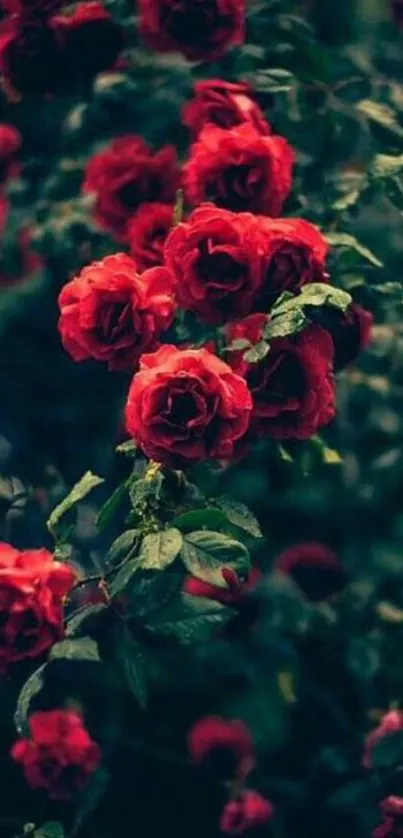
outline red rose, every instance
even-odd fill
[[[166,146],[154,154],[139,135],[128,135],[116,139],[104,150],[94,155],[87,164],[83,189],[87,193],[94,193],[96,197],[96,206],[95,215],[100,224],[117,236],[124,239],[127,232],[127,223],[142,203],[160,201],[166,203],[174,202],[176,191],[179,185],[179,173],[175,149],[171,146]]]
[[[260,218],[259,223],[262,235],[262,246],[264,250],[264,282],[262,292],[262,302],[265,310],[285,291],[297,294],[305,284],[312,282],[325,282],[328,278],[325,265],[328,248],[326,240],[315,226],[305,220],[297,218],[281,219]]]
[[[392,795],[381,802],[381,808],[384,818],[383,822],[372,832],[372,838],[403,838],[403,798]]]
[[[15,163],[15,157],[21,146],[21,136],[18,130],[13,126],[6,123],[0,123],[0,183],[4,182],[8,177],[16,174],[18,170],[18,164]]]
[[[306,596],[313,601],[320,601],[343,589],[346,583],[346,574],[340,563],[338,556],[324,544],[313,542],[304,542],[285,549],[275,558],[274,569],[291,577]]]
[[[241,834],[248,829],[255,828],[264,824],[273,817],[273,808],[270,802],[263,797],[255,790],[246,789],[241,791],[237,798],[229,801],[225,806],[221,815],[220,822],[220,830],[225,833],[236,835]]]
[[[277,439],[306,439],[313,435],[334,417],[334,386],[332,373],[333,345],[330,335],[318,326],[311,326],[293,336],[273,339],[267,356],[257,364],[244,361],[243,352],[229,352],[229,362],[235,371],[245,376],[253,398],[251,429],[259,436],[269,435]],[[262,314],[254,314],[235,324],[231,324],[226,331],[229,342],[243,337],[253,344],[260,339],[267,317]]]
[[[73,586],[75,575],[71,568],[54,560],[53,556],[45,549],[20,551],[5,543],[0,543],[0,671],[4,672],[9,664],[28,658],[33,658],[42,654],[57,640],[63,636],[63,600]]]
[[[271,130],[258,104],[254,101],[252,89],[246,83],[233,83],[218,79],[198,81],[194,86],[194,98],[185,104],[182,111],[182,118],[183,122],[195,138],[208,122],[224,128],[231,128],[239,124],[248,123],[253,125],[258,132],[264,135],[270,134]]]
[[[220,756],[226,752],[235,764],[230,766],[230,770],[238,781],[244,781],[254,767],[255,761],[254,746],[248,728],[241,720],[229,720],[215,716],[201,718],[191,729],[188,738],[188,748],[193,762],[197,765],[204,764],[208,758],[211,764],[211,757]]]
[[[1,4],[7,13],[20,16],[37,22],[40,18],[45,19],[60,8],[63,4],[65,0],[2,0]]]
[[[262,575],[261,571],[255,567],[251,569],[246,580],[242,581],[232,569],[228,568],[223,568],[222,575],[226,584],[225,589],[188,575],[185,579],[183,587],[184,592],[192,596],[208,598],[229,605],[236,606],[241,603],[246,593],[254,588],[261,579]]]
[[[112,17],[102,4],[96,0],[80,3],[75,8],[72,14],[61,14],[53,16],[51,24],[53,29],[57,31],[62,45],[63,60],[67,67],[70,79],[79,83],[87,81],[99,73],[113,66],[123,46],[124,39],[122,26],[114,22]]]
[[[0,73],[3,77],[7,93],[12,97],[17,97],[22,94],[48,94],[58,92],[64,85],[65,80],[60,43],[56,32],[45,22],[34,22],[28,19],[10,17],[0,24]]]
[[[30,738],[21,739],[14,744],[11,750],[11,755],[14,760],[22,764],[27,783],[34,789],[46,791],[53,800],[69,800],[75,792],[80,791],[98,767],[101,759],[101,751],[97,743],[93,741],[84,726],[79,713],[69,710],[52,710],[35,712],[29,718]]]
[[[403,711],[398,710],[394,711],[390,711],[384,715],[380,723],[366,738],[362,761],[362,765],[368,769],[372,767],[372,756],[374,748],[380,740],[381,740],[386,736],[390,736],[398,732],[403,730]]]
[[[164,247],[167,236],[173,225],[174,206],[169,204],[157,203],[143,204],[128,224],[127,235],[130,251],[140,270],[164,264]]]
[[[196,205],[209,199],[219,206],[237,212],[247,211],[274,216],[278,216],[291,189],[294,154],[292,149],[283,137],[275,136],[261,136],[252,125],[246,123],[228,130],[209,124],[203,129],[195,143],[191,146],[190,157],[184,168],[186,193],[190,202]]]
[[[230,367],[206,349],[190,350],[181,350],[174,346],[163,346],[157,352],[141,357],[140,372],[134,376],[129,392],[126,408],[126,424],[128,430],[148,457],[172,467],[179,468],[210,458],[226,460],[231,458],[237,445],[247,431],[252,403],[246,383],[241,377],[233,373]]]
[[[194,210],[187,221],[176,226],[169,235],[165,248],[166,263],[175,276],[177,298],[181,307],[192,311],[208,322],[215,323],[225,322],[249,313],[252,309],[262,285],[263,271],[262,248],[255,217],[248,213],[233,213],[210,204],[206,204]]]
[[[64,286],[59,297],[60,316],[59,327],[64,347],[74,360],[79,361],[89,358],[107,362],[110,370],[132,369],[137,363],[142,353],[155,348],[160,335],[171,323],[175,313],[175,304],[172,293],[172,278],[168,270],[162,267],[152,268],[142,274],[138,274],[135,263],[127,254],[114,254],[84,268],[78,276]]]
[[[334,367],[336,371],[343,369],[356,360],[361,351],[367,348],[371,341],[372,334],[373,318],[372,314],[367,310],[357,304],[353,303],[346,312],[331,311],[333,315],[331,323],[325,324],[330,332],[334,343]]]
[[[190,60],[216,61],[232,46],[243,43],[245,35],[245,11],[244,0],[212,0],[208,3],[195,0],[139,0],[140,32],[150,48],[160,52],[181,52]]]

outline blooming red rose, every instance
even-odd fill
[[[390,711],[384,715],[379,725],[367,736],[362,761],[362,763],[365,768],[371,768],[372,764],[372,757],[373,751],[378,742],[386,736],[390,736],[398,732],[403,730],[403,711],[398,710],[394,711]]]
[[[403,798],[392,795],[381,802],[381,807],[384,817],[383,821],[372,833],[372,838],[403,838]]]
[[[139,275],[135,263],[130,256],[122,253],[109,256],[84,268],[78,276],[64,286],[59,297],[60,316],[59,327],[64,347],[75,360],[80,361],[91,357],[97,360],[108,362],[109,370],[132,369],[137,363],[141,354],[154,348],[162,332],[171,324],[176,308],[172,293],[173,281],[167,268],[155,267]]]
[[[127,232],[127,223],[142,203],[157,202],[170,203],[174,202],[176,191],[179,185],[179,172],[175,149],[171,146],[166,146],[154,154],[140,136],[128,135],[116,139],[104,150],[94,155],[87,164],[83,189],[87,193],[94,193],[96,197],[95,215],[100,224],[119,237],[124,239]]]
[[[198,81],[194,86],[194,97],[184,105],[182,112],[182,121],[191,132],[195,139],[202,129],[208,122],[224,128],[231,128],[239,124],[248,123],[252,124],[258,132],[264,135],[270,134],[271,130],[260,108],[253,98],[253,91],[247,83],[233,83],[218,79]]]
[[[20,551],[5,543],[0,543],[0,671],[4,671],[10,663],[39,656],[44,652],[57,640],[63,636],[63,600],[73,586],[75,575],[71,568],[54,560],[53,556],[45,549]]]
[[[140,32],[150,48],[160,52],[181,52],[190,60],[216,61],[232,46],[240,44],[245,40],[245,9],[244,0],[203,0],[180,0],[176,2],[172,0],[139,0]]]
[[[98,0],[90,0],[78,4],[71,14],[60,14],[53,16],[51,24],[53,29],[57,31],[62,46],[63,56],[71,81],[84,82],[92,78],[97,74],[113,66],[123,46],[124,41],[123,28],[115,22],[110,14]]]
[[[234,799],[229,801],[225,806],[221,815],[220,822],[220,828],[222,832],[234,835],[242,834],[248,829],[257,827],[262,825],[272,818],[273,814],[273,808],[270,802],[260,795],[257,791],[249,789],[245,789]]]
[[[320,601],[343,589],[346,583],[346,574],[336,553],[325,545],[315,542],[304,542],[285,549],[276,558],[274,562],[274,569],[291,577],[307,597],[313,601]]]
[[[174,206],[162,203],[151,203],[142,205],[127,225],[127,237],[131,253],[140,270],[163,264],[164,260],[164,247],[167,236],[173,225]]]
[[[334,310],[331,311],[332,318],[331,322],[325,324],[332,336],[334,344],[334,367],[336,371],[340,370],[344,368],[355,361],[360,353],[370,344],[372,335],[373,317],[371,313],[356,303],[352,303],[345,313]]]
[[[192,728],[188,736],[188,747],[192,760],[197,765],[206,764],[207,759],[212,767],[212,759],[227,755],[230,759],[228,769],[238,781],[244,781],[254,767],[255,761],[254,746],[248,728],[241,720],[229,720],[215,716],[201,718]]]
[[[252,403],[246,383],[241,377],[233,373],[229,366],[206,349],[191,350],[187,349],[181,350],[174,346],[163,346],[155,353],[143,356],[140,363],[140,372],[134,376],[129,392],[126,408],[126,423],[128,431],[148,457],[177,469],[208,458],[228,460],[232,457],[238,443],[244,436],[248,428]]]
[[[278,216],[291,189],[294,154],[292,149],[283,137],[273,135],[263,136],[251,125],[247,123],[228,130],[209,124],[203,129],[195,143],[191,146],[190,157],[184,168],[185,186],[188,199],[194,205],[210,200],[219,206],[237,212],[247,211],[274,216]]]
[[[293,293],[298,293],[305,284],[312,282],[325,282],[329,279],[326,270],[325,263],[328,250],[328,244],[318,229],[312,224],[300,218],[276,219],[261,218],[258,220],[262,236],[262,246],[264,250],[264,278],[261,299],[264,306],[259,310],[266,310],[284,290]]]
[[[30,738],[21,739],[14,744],[11,750],[11,755],[14,760],[22,764],[27,782],[34,789],[46,791],[52,799],[67,800],[83,788],[91,774],[98,768],[101,758],[101,750],[97,743],[93,741],[83,724],[81,716],[76,712],[69,710],[55,710],[34,712],[29,718]]]
[[[223,578],[226,584],[224,588],[217,586],[196,578],[190,575],[186,576],[183,587],[184,592],[193,596],[208,598],[229,605],[236,606],[241,603],[246,593],[254,588],[262,577],[261,571],[257,568],[252,568],[249,573],[246,580],[242,581],[232,569],[228,568],[223,568],[222,573]]]
[[[18,166],[15,159],[21,145],[21,136],[18,130],[13,126],[6,123],[0,123],[0,183],[4,182],[8,177],[16,174],[18,170]]]
[[[22,94],[48,94],[59,92],[65,82],[65,68],[63,64],[61,48],[57,32],[45,21],[33,22],[30,18],[26,19],[13,16],[0,23],[0,71],[6,91],[10,97],[17,97]]]
[[[270,435],[277,439],[305,439],[315,434],[319,428],[331,421],[335,414],[334,395],[334,385],[332,373],[333,345],[330,335],[318,326],[310,326],[303,331],[288,337],[273,339],[267,356],[257,364],[245,362],[242,352],[229,352],[229,362],[234,370],[245,377],[252,394],[253,402],[251,429],[257,436]],[[242,338],[254,344],[260,340],[267,317],[262,314],[255,314],[227,327],[229,342]]]
[[[252,309],[262,285],[263,272],[262,243],[259,236],[255,217],[249,213],[233,213],[210,204],[206,204],[193,211],[188,220],[176,226],[169,235],[165,248],[166,264],[175,276],[177,299],[181,307],[192,311],[208,322],[215,323],[225,322],[249,313]]]

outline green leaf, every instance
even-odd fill
[[[133,439],[129,439],[120,444],[116,448],[116,453],[124,454],[125,455],[135,457],[138,450],[138,446]]]
[[[352,207],[356,205],[360,198],[361,190],[356,188],[345,193],[336,200],[332,205],[332,209],[337,212],[341,212]]]
[[[325,236],[329,244],[333,247],[341,247],[350,249],[354,251],[364,259],[376,267],[380,268],[384,267],[382,263],[368,248],[363,245],[352,235],[345,233],[327,233]]]
[[[292,73],[282,68],[273,68],[275,69],[259,70],[251,77],[251,81],[255,90],[260,92],[269,93],[289,92],[296,85],[296,80]]]
[[[39,828],[34,831],[34,838],[64,838],[65,834],[64,829],[61,823],[55,821],[46,823]]]
[[[278,443],[278,450],[280,457],[281,460],[290,464],[291,464],[295,461],[291,455],[284,446],[280,443]]]
[[[66,497],[52,512],[47,522],[47,526],[52,535],[56,538],[56,528],[62,517],[73,507],[82,500],[96,487],[103,483],[104,479],[88,471],[84,475],[81,479],[72,489]]]
[[[130,559],[136,551],[140,535],[139,531],[136,529],[131,529],[124,532],[114,541],[109,550],[106,557],[106,561],[107,565],[112,567],[120,563],[126,559]]]
[[[403,172],[403,154],[397,155],[376,154],[369,168],[369,175],[375,179],[393,177]]]
[[[125,561],[123,565],[112,580],[108,585],[108,590],[109,594],[112,598],[118,596],[124,591],[132,581],[133,576],[137,573],[140,568],[140,557],[138,556],[134,558]]]
[[[146,535],[142,541],[139,558],[141,566],[143,570],[162,570],[168,567],[174,561],[180,550],[182,545],[182,536],[179,530],[175,528],[168,529]]]
[[[29,732],[28,723],[29,708],[32,700],[41,690],[43,686],[43,676],[46,664],[44,664],[36,670],[35,670],[24,684],[18,696],[16,708],[14,716],[14,724],[19,735],[25,735]]]
[[[153,620],[147,623],[147,629],[153,633],[175,638],[182,644],[186,645],[206,640],[217,631],[218,627],[228,621],[233,615],[232,610],[214,601],[182,594],[163,609],[158,612]]]
[[[139,642],[127,626],[123,624],[119,624],[119,628],[116,647],[117,656],[129,688],[139,703],[141,709],[145,709],[147,701],[147,687],[146,678],[145,655],[144,650]]]
[[[296,308],[288,312],[276,314],[273,317],[265,326],[264,333],[265,338],[269,341],[273,339],[287,336],[298,332],[305,328],[308,324],[308,320],[301,309]]]
[[[139,515],[143,514],[149,509],[157,509],[159,504],[164,480],[164,476],[161,470],[157,470],[151,478],[145,477],[137,480],[130,486],[130,497],[133,508]]]
[[[99,532],[107,527],[119,508],[120,505],[128,490],[128,485],[126,481],[118,486],[109,498],[101,508],[96,519],[96,526]]]
[[[228,518],[221,510],[211,507],[193,510],[182,514],[173,519],[172,525],[183,532],[189,532],[196,529],[208,528],[209,529],[222,527],[228,524]]]
[[[400,125],[395,112],[391,107],[383,103],[376,102],[368,99],[363,99],[356,104],[357,110],[371,121],[380,126],[399,138],[403,138],[403,129]]]
[[[128,603],[126,609],[126,614],[128,618],[139,619],[155,611],[160,609],[173,598],[182,583],[183,578],[182,574],[169,571],[162,573],[158,572],[140,571],[133,580],[128,591]]]
[[[60,658],[80,660],[93,661],[99,662],[100,660],[98,645],[94,639],[88,636],[85,636],[80,638],[66,639],[54,645],[51,649],[49,655],[49,660],[60,659]]]
[[[184,213],[184,193],[182,189],[178,189],[176,193],[172,224],[173,227],[178,225],[182,221]]]
[[[309,441],[310,445],[318,450],[321,457],[322,462],[327,465],[339,465],[343,462],[340,454],[336,450],[329,447],[327,445],[322,438],[318,436],[313,436]]]
[[[181,555],[182,560],[187,570],[195,577],[217,586],[225,587],[226,583],[222,575],[223,567],[229,567],[242,575],[250,569],[250,559],[248,550],[242,543],[224,534],[207,530],[202,530],[190,533],[184,536],[184,540]]]
[[[265,358],[268,353],[270,349],[270,345],[265,340],[261,340],[252,346],[244,355],[244,359],[249,363],[257,363]]]
[[[67,619],[65,634],[68,637],[72,637],[83,633],[85,634],[89,631],[94,629],[98,622],[100,615],[106,611],[106,605],[103,603],[97,603],[84,606]]]
[[[244,338],[239,338],[232,341],[232,342],[227,348],[227,350],[232,351],[242,351],[250,348],[251,344],[249,340]]]
[[[297,302],[299,299],[302,306],[313,306],[317,307],[326,306],[330,306],[344,312],[351,303],[351,295],[342,289],[331,286],[324,283],[309,283],[302,288],[300,295],[296,298]]]
[[[232,524],[255,538],[262,538],[262,533],[258,521],[252,512],[243,504],[228,496],[222,496],[217,498],[216,502],[220,509],[224,511],[228,520]]]

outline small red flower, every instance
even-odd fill
[[[267,135],[271,133],[271,129],[258,105],[254,100],[253,90],[246,83],[233,83],[218,79],[198,81],[194,86],[194,97],[184,105],[182,112],[182,120],[195,139],[206,124],[211,123],[226,129],[245,123],[251,124],[260,134]]]
[[[128,221],[143,203],[160,202],[173,204],[179,183],[179,171],[175,149],[171,146],[166,146],[154,154],[139,135],[127,135],[116,139],[105,149],[94,155],[87,164],[83,189],[84,193],[93,193],[96,197],[95,216],[99,223],[122,240],[126,238]]]
[[[362,762],[363,766],[368,769],[371,768],[372,762],[372,755],[374,748],[378,742],[386,736],[392,735],[397,732],[403,730],[403,711],[398,710],[394,711],[390,711],[384,715],[380,723],[366,738]]]
[[[264,275],[263,244],[260,236],[256,217],[249,213],[234,213],[217,207],[212,204],[205,204],[193,211],[186,222],[181,223],[174,228],[168,237],[165,248],[165,259],[176,280],[176,294],[180,306],[195,313],[201,318],[211,323],[221,323],[250,313],[261,290]]]
[[[257,363],[246,362],[241,351],[228,352],[229,362],[235,371],[246,378],[253,400],[251,431],[259,437],[268,435],[278,439],[306,439],[313,435],[334,417],[334,385],[332,373],[333,345],[330,335],[318,326],[310,326],[303,331],[289,337],[273,339],[268,353],[264,359]],[[248,339],[253,345],[260,340],[267,317],[262,314],[255,314],[227,327],[226,333],[229,343],[237,339]]]
[[[59,297],[60,316],[59,327],[64,347],[77,362],[91,357],[100,361],[106,361],[111,370],[134,369],[142,353],[154,349],[162,332],[171,324],[176,308],[172,292],[173,280],[169,271],[162,267],[152,268],[142,274],[138,274],[135,262],[127,255],[122,253],[109,256],[84,268],[78,276],[64,286]]]
[[[245,11],[244,0],[213,0],[200,2],[192,0],[139,0],[140,32],[150,48],[160,52],[181,52],[190,60],[216,61],[232,46],[242,44],[245,36]]]
[[[114,21],[111,15],[98,0],[90,0],[78,4],[71,14],[58,14],[53,17],[51,23],[52,27],[58,34],[62,48],[63,58],[71,81],[79,83],[87,81],[99,73],[112,67],[117,59],[124,43],[124,36],[122,27]]]
[[[244,781],[254,767],[255,763],[254,746],[248,728],[241,720],[228,720],[215,716],[201,718],[191,729],[188,738],[188,747],[192,760],[196,765],[200,765],[212,756],[226,752],[235,760],[235,778],[239,781]]]
[[[222,588],[189,575],[185,579],[183,588],[184,592],[192,596],[208,598],[229,605],[236,606],[240,604],[244,597],[245,593],[253,589],[262,577],[261,571],[257,568],[252,568],[245,581],[240,580],[236,573],[231,568],[223,568],[222,575],[227,587]]]
[[[181,468],[209,458],[227,460],[233,456],[236,447],[248,429],[251,407],[251,399],[245,380],[233,373],[228,365],[206,349],[190,350],[181,350],[174,346],[163,346],[156,352],[142,357],[139,371],[134,377],[129,391],[126,409],[126,423],[128,431],[148,457],[174,468]]]
[[[9,664],[29,658],[36,658],[63,636],[63,600],[72,588],[76,576],[71,568],[54,560],[53,556],[45,549],[20,551],[5,543],[0,543],[0,671],[4,672]]]
[[[290,576],[308,598],[313,601],[320,601],[342,590],[346,582],[346,574],[336,553],[325,545],[314,542],[304,542],[285,549],[276,557],[273,568],[277,571]]]
[[[246,212],[261,213],[265,215],[278,216],[291,189],[294,153],[291,147],[283,137],[273,135],[263,136],[251,125],[246,123],[228,130],[209,124],[203,129],[190,151],[190,157],[184,168],[185,188],[189,202],[194,205],[207,201],[213,201],[217,206],[237,212]]]
[[[30,738],[22,739],[16,742],[11,749],[11,755],[14,760],[22,764],[27,782],[34,789],[46,791],[54,800],[67,800],[83,788],[91,774],[98,768],[101,758],[101,751],[97,743],[93,741],[84,726],[79,714],[69,710],[51,710],[34,712],[29,718]]]
[[[383,821],[372,833],[372,838],[403,838],[403,798],[395,796],[390,796],[381,803],[381,807],[384,817]]]
[[[0,123],[0,183],[3,183],[9,177],[18,174],[18,163],[16,163],[16,155],[21,146],[22,139],[18,130],[12,125],[5,123]]]
[[[220,831],[233,835],[240,835],[248,829],[257,827],[263,825],[273,817],[273,808],[271,803],[254,790],[246,789],[241,792],[237,798],[229,801],[225,806],[221,815],[220,822]]]
[[[164,245],[173,224],[174,205],[159,203],[142,204],[128,224],[127,229],[127,238],[131,254],[140,270],[164,264]]]

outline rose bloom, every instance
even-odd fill
[[[254,747],[249,730],[241,720],[229,720],[216,716],[208,716],[198,720],[191,729],[188,736],[188,749],[192,760],[194,764],[212,768],[224,767],[228,773],[228,777],[233,775],[238,781],[244,781],[254,767],[255,763]],[[225,764],[223,758],[227,757]]]
[[[0,73],[3,78],[3,86],[8,96],[16,99],[23,94],[53,94],[60,91],[65,85],[65,68],[63,64],[61,48],[57,33],[45,22],[11,16],[4,21],[0,23]]]
[[[258,827],[266,823],[273,817],[273,808],[270,802],[267,800],[255,790],[243,789],[236,798],[229,801],[225,806],[222,812],[220,820],[220,830],[224,833],[235,835],[239,835],[249,829]]]
[[[399,710],[395,710],[389,712],[384,715],[380,723],[366,738],[362,762],[363,766],[368,769],[372,767],[372,755],[376,744],[386,736],[391,736],[396,733],[403,730],[403,711]]]
[[[303,331],[288,337],[272,339],[267,357],[257,363],[247,363],[243,357],[243,351],[229,352],[229,362],[234,370],[245,377],[252,394],[253,404],[251,431],[258,436],[268,435],[278,439],[306,439],[317,433],[321,427],[331,421],[335,414],[333,377],[332,373],[333,345],[330,335],[318,326],[310,326]],[[226,329],[229,342],[242,338],[254,344],[260,340],[267,318],[264,314],[254,314],[237,323],[232,324]]]
[[[249,213],[233,213],[210,204],[205,204],[193,211],[188,220],[177,225],[169,235],[165,248],[165,259],[176,280],[176,293],[179,304],[182,308],[192,311],[206,321],[214,324],[224,322],[250,313],[262,287],[263,273],[263,262],[262,253],[264,246],[259,234],[255,217]]]
[[[291,577],[308,599],[312,601],[321,601],[343,589],[348,579],[336,553],[324,544],[313,542],[303,542],[283,550],[276,558],[273,566],[274,570]]]
[[[140,270],[164,264],[164,246],[169,232],[173,225],[174,205],[158,203],[143,204],[129,222],[127,228],[127,238],[131,254]]]
[[[179,172],[175,149],[171,146],[166,146],[155,154],[138,135],[128,135],[114,139],[108,147],[94,155],[87,164],[83,189],[84,193],[94,193],[96,200],[95,216],[99,223],[116,236],[124,240],[127,232],[127,223],[142,203],[156,202],[173,203],[179,183]]]
[[[2,183],[10,176],[17,174],[18,170],[18,165],[15,161],[15,157],[21,146],[22,139],[18,130],[12,125],[5,123],[0,123],[0,183]]]
[[[245,595],[255,587],[262,578],[262,572],[257,568],[252,568],[245,580],[240,580],[237,574],[230,568],[223,568],[222,574],[226,587],[220,587],[196,578],[190,575],[186,576],[183,587],[184,592],[190,595],[198,597],[202,597],[236,607],[240,605],[244,599]]]
[[[262,301],[265,305],[260,310],[266,310],[285,290],[294,294],[299,292],[304,285],[311,282],[325,282],[329,279],[326,270],[326,258],[329,248],[325,239],[318,229],[312,224],[302,219],[297,218],[279,219],[271,219],[260,217],[259,224],[262,236],[262,247],[264,251],[264,276],[262,294]]]
[[[162,332],[171,324],[176,308],[172,293],[173,283],[170,272],[164,267],[155,267],[139,275],[134,261],[127,255],[122,253],[109,256],[84,268],[78,276],[64,286],[59,296],[59,306],[60,310],[59,329],[64,347],[76,362],[91,358],[107,362],[110,370],[133,369],[142,353],[155,347]]]
[[[124,36],[122,27],[114,21],[112,17],[102,4],[96,0],[80,3],[75,8],[72,14],[61,14],[53,16],[51,24],[53,29],[57,31],[62,46],[63,60],[68,68],[70,79],[74,82],[84,82],[92,78],[99,73],[113,66],[123,46]]]
[[[71,568],[54,560],[53,556],[45,549],[20,551],[5,543],[0,543],[0,671],[4,672],[10,664],[29,658],[34,658],[44,653],[52,644],[63,636],[63,600],[70,591],[75,580],[75,574]]]
[[[244,0],[202,0],[180,0],[176,3],[171,0],[138,0],[140,32],[150,48],[159,52],[181,52],[190,60],[216,61],[232,46],[243,43],[245,35],[245,9]]]
[[[184,124],[190,131],[194,139],[208,122],[227,129],[245,123],[249,123],[260,133],[264,135],[270,134],[271,130],[258,104],[254,101],[253,92],[249,85],[245,83],[233,83],[218,79],[198,81],[194,86],[194,97],[182,108],[182,120]]]
[[[92,740],[84,725],[80,715],[74,711],[62,709],[35,712],[29,718],[30,738],[21,739],[14,744],[11,750],[11,755],[14,760],[22,764],[27,783],[34,789],[46,791],[53,800],[68,800],[85,786],[90,776],[98,768],[101,758],[101,751],[97,743]]]
[[[196,205],[210,199],[218,206],[237,212],[247,211],[273,216],[278,216],[291,189],[294,152],[285,139],[279,136],[261,136],[252,125],[246,123],[228,130],[209,124],[203,129],[195,143],[191,146],[189,159],[184,168],[184,180],[186,193],[190,203]]]
[[[174,346],[163,346],[155,353],[143,356],[140,363],[140,372],[134,376],[129,392],[126,408],[126,425],[129,432],[148,457],[174,468],[181,468],[209,458],[226,460],[231,458],[248,428],[252,403],[246,383],[241,377],[233,373],[230,367],[206,349],[179,349]]]
[[[403,798],[392,795],[381,802],[381,808],[384,818],[383,822],[372,832],[372,838],[403,838]]]

